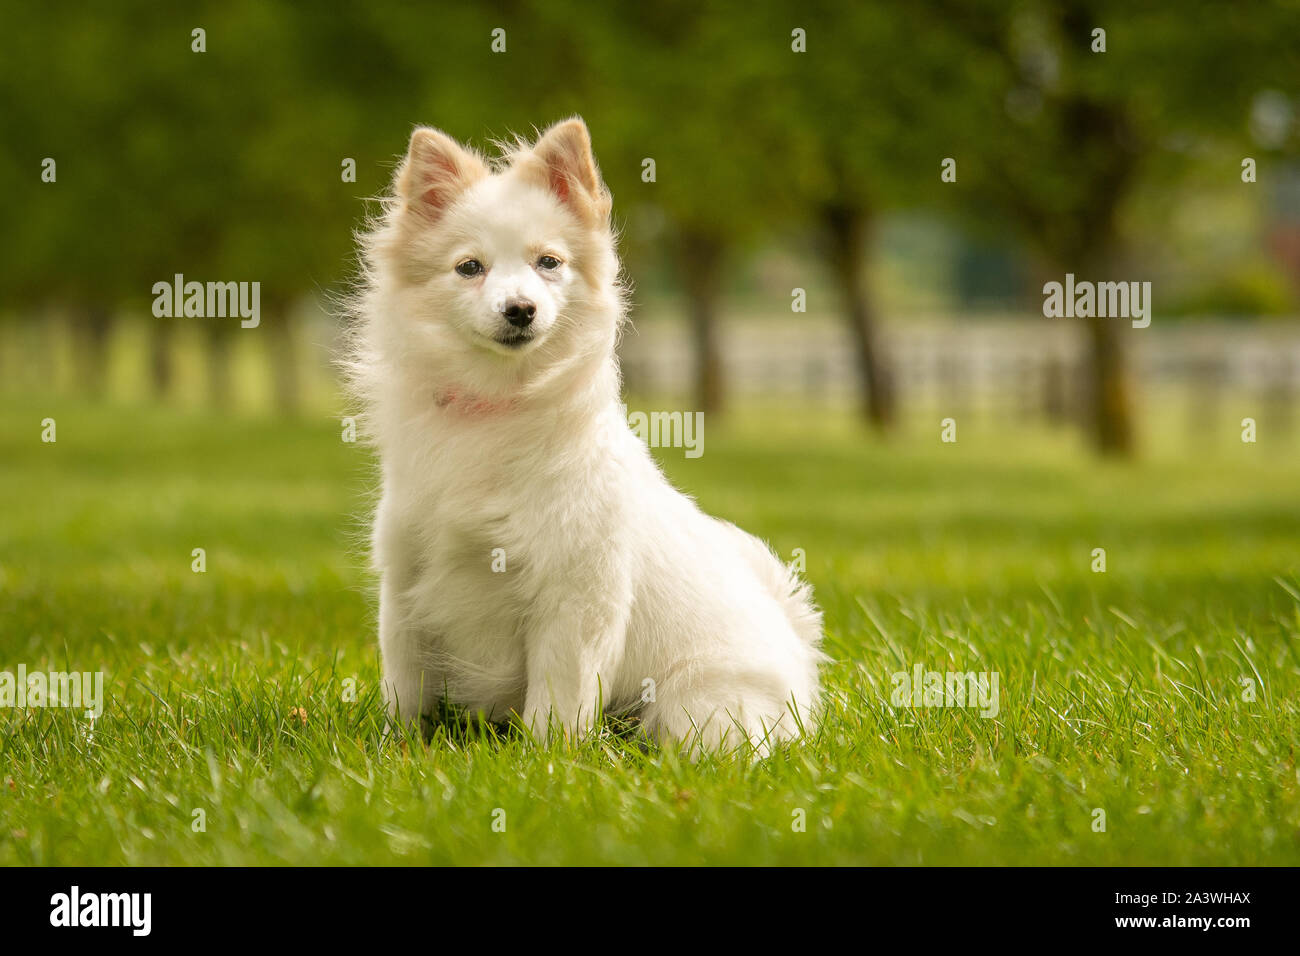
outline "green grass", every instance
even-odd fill
[[[1161,453],[1138,465],[1097,464],[1070,439],[1043,433],[963,433],[957,446],[939,444],[936,428],[881,445],[841,420],[746,412],[729,431],[710,429],[703,459],[665,452],[665,468],[706,507],[769,539],[785,557],[800,547],[827,619],[829,712],[817,737],[760,763],[722,756],[693,764],[610,731],[574,747],[535,748],[520,738],[440,732],[431,744],[383,739],[372,599],[361,544],[372,471],[363,448],[342,443],[332,419],[290,424],[130,406],[8,400],[0,417],[0,669],[104,670],[108,701],[88,740],[85,719],[65,709],[0,710],[0,864],[703,863],[853,864],[1295,864],[1300,861],[1300,553],[1300,465],[1294,454],[1223,440],[1186,458]],[[919,663],[931,671],[997,671],[1002,699],[996,719],[963,709],[891,707],[891,674]],[[39,421],[57,418],[57,444],[39,442]],[[1090,571],[1092,548],[1107,548],[1107,573]],[[191,572],[192,548],[207,549],[207,573]],[[1095,809],[1106,811],[1106,832],[1093,831]],[[791,828],[797,809],[806,812],[806,833]]]

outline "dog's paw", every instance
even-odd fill
[[[593,731],[594,719],[589,713],[582,713],[575,717],[566,719],[553,708],[526,707],[522,714],[516,714],[517,721],[539,745],[546,746],[558,741],[575,742],[584,739]]]

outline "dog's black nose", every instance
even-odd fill
[[[536,312],[535,304],[530,300],[519,298],[512,298],[505,302],[503,312],[507,320],[512,326],[522,329],[531,324]]]

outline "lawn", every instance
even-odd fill
[[[862,436],[844,418],[746,410],[708,434],[703,458],[663,451],[665,470],[707,508],[767,538],[788,559],[800,548],[827,620],[829,711],[817,736],[759,763],[725,755],[691,764],[614,726],[580,745],[538,749],[520,737],[443,728],[431,743],[383,737],[371,582],[365,570],[364,518],[375,475],[364,447],[341,441],[338,421],[321,417],[296,423],[154,407],[8,399],[0,415],[0,669],[104,671],[107,702],[93,725],[72,709],[0,708],[0,864],[699,864],[1300,864],[1300,461],[1294,453],[1222,439],[1192,453],[1154,452],[1138,465],[1097,464],[1075,441],[1043,432],[963,432],[957,445],[940,444],[938,426],[881,443]],[[969,708],[893,706],[891,674],[925,671],[997,673],[1000,698],[996,717]],[[40,442],[41,420],[57,419],[57,443]],[[1094,572],[1093,548],[1106,549],[1106,572]],[[206,571],[192,570],[194,548],[205,549]]]

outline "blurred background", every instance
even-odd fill
[[[221,413],[318,417],[342,413],[330,362],[339,331],[331,300],[356,272],[351,234],[384,191],[415,123],[431,124],[477,146],[578,113],[586,117],[614,203],[635,308],[622,351],[629,391],[670,407],[701,409],[722,423],[739,407],[775,406],[858,417],[867,431],[937,434],[940,418],[1067,431],[1098,452],[1124,457],[1164,439],[1195,453],[1197,436],[1215,430],[1236,439],[1242,416],[1257,419],[1275,453],[1300,447],[1300,42],[1300,10],[1295,3],[1133,5],[1119,2],[665,3],[576,5],[560,0],[479,5],[377,2],[347,6],[232,1],[218,4],[5,5],[0,118],[0,390],[13,396],[68,395],[106,403],[206,406]],[[1134,330],[1126,320],[1044,318],[1042,284],[1069,273],[1084,281],[1151,281],[1151,327]],[[261,326],[244,330],[236,319],[153,317],[153,285],[181,273],[188,281],[261,282]]]

